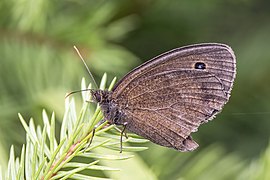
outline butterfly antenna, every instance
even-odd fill
[[[67,94],[66,94],[65,98],[66,98],[73,94],[84,91],[93,91],[93,89],[82,89],[84,90],[79,90],[73,91]]]
[[[97,83],[96,82],[93,76],[86,63],[81,54],[75,45],[74,48],[82,61],[87,70],[89,74],[91,79],[92,79],[93,82],[95,87],[98,89]]]

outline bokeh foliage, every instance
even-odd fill
[[[149,179],[270,179],[266,172],[269,167],[269,148],[266,149],[269,141],[270,123],[269,119],[270,109],[270,86],[269,82],[270,72],[270,53],[269,49],[270,41],[270,13],[269,8],[270,2],[265,0],[227,0],[219,1],[209,0],[205,1],[149,0],[145,1],[141,0],[130,1],[120,0],[102,1],[86,0],[73,1],[19,0],[1,0],[0,6],[0,136],[1,165],[5,167],[7,163],[9,148],[13,144],[18,155],[25,137],[25,133],[16,113],[20,112],[26,119],[33,116],[37,124],[41,123],[41,112],[44,107],[49,112],[55,111],[58,126],[64,112],[64,95],[71,90],[79,89],[81,77],[88,77],[82,64],[72,48],[76,44],[86,59],[89,66],[98,81],[103,73],[107,71],[109,78],[116,76],[121,77],[132,68],[146,60],[167,50],[184,45],[203,42],[222,42],[228,44],[234,49],[237,59],[237,77],[230,102],[225,106],[224,110],[214,121],[202,126],[193,138],[200,143],[200,147],[197,151],[190,153],[181,153],[149,143],[149,150],[139,153],[134,159],[117,162],[116,167],[126,169],[118,173],[105,174],[109,177],[120,179],[126,177],[147,177]]]

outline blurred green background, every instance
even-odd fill
[[[54,111],[60,124],[64,111],[64,97],[66,93],[80,88],[81,77],[86,77],[90,79],[83,65],[74,50],[73,44],[80,49],[97,81],[99,81],[103,73],[107,72],[110,80],[115,76],[122,78],[128,71],[147,60],[165,51],[188,44],[207,42],[218,42],[225,43],[231,46],[235,52],[237,59],[237,77],[230,101],[224,108],[223,112],[213,121],[200,127],[199,131],[194,134],[194,138],[200,145],[199,149],[191,153],[182,153],[149,143],[149,150],[139,153],[131,160],[118,162],[117,166],[122,167],[122,171],[104,175],[116,179],[173,179],[270,179],[270,150],[268,146],[270,130],[270,50],[270,1],[262,0],[207,0],[203,1],[151,0],[136,0],[132,1],[120,0],[71,0],[67,1],[27,0],[0,0],[0,154],[0,162],[2,167],[6,167],[10,147],[13,143],[18,154],[22,144],[25,140],[25,133],[16,113],[20,112],[26,119],[32,117],[36,119],[36,125],[40,123],[41,112],[43,108],[50,112]]]

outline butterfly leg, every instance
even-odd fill
[[[122,130],[115,126],[114,128],[119,132],[120,132],[121,134]],[[128,136],[126,132],[124,132],[124,136],[125,136],[127,140],[128,138]]]
[[[91,138],[90,138],[87,146],[84,150],[84,151],[89,148],[93,140],[93,138],[95,134],[97,127],[104,123],[104,122],[107,120],[103,119],[99,121],[94,127],[92,131],[92,135]]]
[[[120,142],[120,153],[122,153],[122,149],[123,145],[122,147],[123,141],[123,135],[125,132],[126,127],[128,123],[126,122],[124,122],[123,125],[123,130],[121,131]]]

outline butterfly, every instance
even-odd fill
[[[104,117],[110,124],[121,125],[124,127],[121,135],[121,144],[123,133],[126,129],[159,145],[175,149],[182,152],[195,150],[199,145],[192,139],[191,134],[197,131],[200,125],[214,118],[216,114],[220,112],[229,99],[236,74],[236,59],[234,53],[230,47],[224,44],[214,43],[202,43],[178,48],[164,53],[148,61],[134,69],[126,75],[115,85],[111,91],[103,90],[91,90],[91,94],[94,101],[99,104]]]

